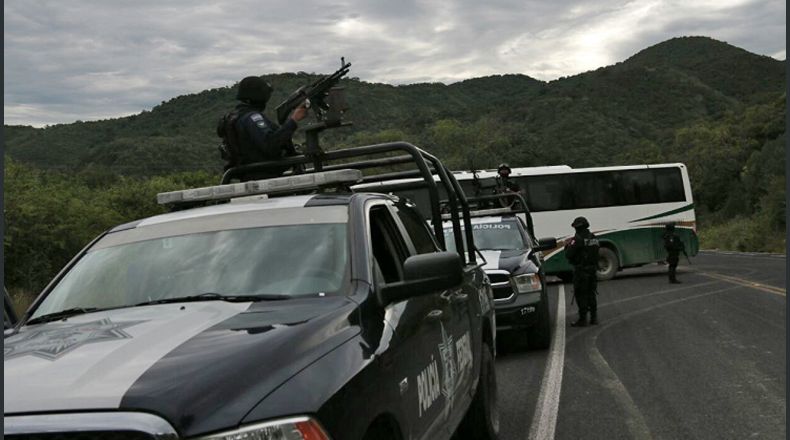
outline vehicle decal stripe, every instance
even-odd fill
[[[480,252],[483,256],[486,262],[486,263],[482,269],[486,270],[500,269],[500,263],[501,251],[485,250],[480,250]]]
[[[694,209],[694,203],[689,204],[689,205],[679,208],[662,213],[630,221],[629,223],[634,223],[647,220],[651,220],[664,217]]]
[[[117,409],[128,389],[151,367],[173,350],[207,329],[246,310],[252,303],[200,302],[199,303],[154,305],[86,314],[60,321],[26,327],[19,333],[5,340],[4,373],[4,410],[6,414],[39,411],[65,411],[77,409]],[[14,350],[9,353],[9,344]],[[37,378],[35,381],[22,378]]]

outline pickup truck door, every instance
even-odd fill
[[[464,275],[464,283],[459,287],[438,292],[438,296],[444,302],[445,318],[440,321],[440,340],[437,350],[437,357],[441,374],[441,391],[445,400],[444,419],[449,428],[453,428],[463,415],[464,410],[471,399],[473,360],[471,322],[480,322],[480,317],[472,317],[469,301],[478,301],[478,292],[474,286],[483,279],[475,281],[474,277],[484,277],[481,271],[473,265],[465,268]],[[436,252],[438,248],[425,222],[416,211],[402,203],[391,206],[401,229],[402,235],[407,238],[407,244],[412,255],[421,253]]]
[[[441,332],[450,313],[447,301],[440,297],[440,292],[434,292],[385,306],[385,322],[392,328],[393,334],[386,352],[382,353],[382,362],[384,366],[384,380],[392,382],[391,386],[397,386],[400,399],[397,405],[405,437],[417,439],[449,439],[445,426],[445,399],[441,391],[443,371],[438,347],[441,342]],[[386,204],[377,204],[372,206],[368,212],[370,241],[374,282],[377,288],[384,284],[403,280],[403,262],[411,253],[400,227]]]

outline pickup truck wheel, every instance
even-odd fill
[[[550,315],[547,296],[544,296],[539,306],[538,313],[538,321],[536,325],[529,330],[528,337],[529,347],[535,349],[545,349],[549,348],[551,341],[551,336]]]
[[[456,438],[460,440],[497,440],[499,432],[498,394],[493,356],[490,348],[484,343],[482,348],[482,357],[480,377],[477,389],[472,402],[458,429]]]
[[[399,440],[401,437],[394,432],[393,433],[393,428],[383,423],[377,423],[369,427],[362,440]]]

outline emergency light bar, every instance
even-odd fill
[[[232,198],[265,194],[279,194],[332,186],[348,185],[360,182],[363,176],[361,170],[347,169],[306,174],[300,174],[283,177],[206,187],[167,192],[157,194],[157,203],[161,205],[172,205],[182,203],[191,203],[208,201],[227,200]]]

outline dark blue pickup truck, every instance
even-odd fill
[[[7,439],[345,439],[496,439],[499,426],[494,362],[496,330],[491,286],[473,249],[468,206],[455,180],[434,157],[410,144],[394,143],[325,153],[326,164],[336,158],[341,164],[274,179],[232,183],[160,194],[160,203],[176,208],[172,212],[120,225],[99,236],[57,275],[4,340],[4,434]],[[352,185],[372,178],[358,170],[398,161],[415,164],[431,194],[437,194],[432,172],[440,174],[453,202],[454,237],[463,244],[447,252],[440,220],[433,229],[408,200],[381,193],[350,191]],[[386,157],[349,163],[350,156],[379,153]]]

